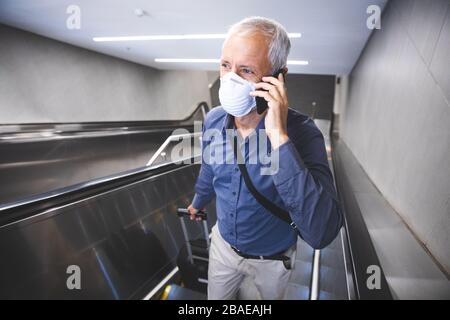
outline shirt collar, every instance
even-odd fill
[[[231,115],[227,113],[224,119],[222,127],[222,131],[225,132],[226,129],[235,129],[234,121],[234,117]],[[256,128],[255,129],[256,132],[261,129],[265,129],[265,114],[260,120]]]
[[[226,129],[234,129],[234,117],[231,115],[227,113],[225,117],[224,118],[222,129],[222,130],[224,133]]]

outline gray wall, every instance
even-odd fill
[[[406,0],[389,2],[381,21],[382,29],[374,33],[357,64],[351,74],[348,101],[341,115],[341,135],[374,183],[413,231],[449,273],[450,269],[450,86],[450,0]]]
[[[299,111],[316,119],[324,119],[331,120],[331,118],[333,107],[335,84],[335,76],[327,75],[288,74],[286,77],[286,86],[287,88],[290,107]]]
[[[188,115],[201,100],[210,103],[207,71],[161,71],[76,47],[6,26],[0,24],[0,123],[61,122],[112,121],[168,119],[179,119]]]

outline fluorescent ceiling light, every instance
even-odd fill
[[[225,38],[225,34],[187,34],[185,35],[159,35],[137,36],[132,36],[110,37],[94,37],[93,40],[97,42],[104,42],[125,41],[144,41],[167,40],[178,40],[201,39],[221,39]]]
[[[302,34],[301,36],[301,33],[288,33],[288,37],[291,38],[301,38]]]
[[[219,63],[220,61],[220,59],[181,59],[161,58],[157,58],[153,61],[163,63]]]
[[[309,61],[303,60],[288,60],[287,63],[289,65],[308,65],[309,63]]]
[[[107,37],[95,37],[92,39],[96,42],[109,42],[130,41],[145,41],[168,40],[189,40],[212,39],[225,39],[227,34],[185,34],[183,35],[157,35],[135,36],[129,36]],[[302,34],[298,33],[289,33],[289,38],[300,38]]]
[[[219,63],[221,59],[195,59],[175,58],[157,58],[153,61],[160,63]],[[308,61],[302,60],[288,60],[287,63],[289,65],[308,65],[309,63]]]

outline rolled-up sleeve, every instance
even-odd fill
[[[313,136],[300,146],[289,140],[278,148],[278,163],[277,170],[273,175],[273,180],[277,190],[299,231],[302,238],[315,249],[320,249],[331,243],[338,233],[343,221],[342,214],[338,204],[332,176],[328,163],[323,136],[319,133]]]

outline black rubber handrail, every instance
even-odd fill
[[[341,159],[337,150],[339,143],[336,138],[332,138],[332,144],[333,164],[338,195],[344,212],[345,230],[347,238],[348,250],[350,254],[351,265],[356,299],[365,300],[392,300],[393,297],[391,293],[384,273],[360,209],[350,184]],[[378,266],[380,269],[380,289],[369,289],[367,285],[367,280],[370,275],[367,272],[369,266]]]
[[[188,125],[188,121],[194,117],[194,115],[203,109],[207,113],[210,109],[208,103],[204,101],[201,101],[189,116],[179,120],[174,120],[126,121],[91,122],[84,122],[80,123],[76,122],[71,122],[57,123],[59,122],[49,123],[0,124],[0,127],[6,128],[10,127],[14,128],[19,127],[21,131],[10,131],[2,132],[0,129],[0,135],[28,132],[36,132],[52,130],[57,126],[64,131],[64,126],[70,127],[74,126],[81,129],[69,130],[64,132],[79,132],[120,130],[124,127],[140,130],[144,130],[148,128],[166,128],[168,129],[183,125]]]
[[[144,167],[97,179],[92,180],[29,197],[13,202],[0,205],[0,228],[23,219],[30,217],[38,213],[90,197],[149,178],[160,174],[164,174],[180,168],[185,167],[199,163],[200,157],[191,157],[181,161],[166,163],[149,167]]]
[[[152,176],[173,170],[194,162],[199,158],[194,156],[181,162],[179,161],[153,166],[147,166],[138,168],[96,179],[91,180],[66,187],[35,195],[4,204],[0,204],[0,227],[13,223],[17,221],[31,216],[39,212],[86,198],[94,195],[103,192],[132,183]],[[202,107],[205,114],[209,109],[207,102],[200,102],[197,106],[193,113],[183,120],[175,122],[179,125],[183,121],[192,118]],[[164,122],[166,126],[171,121]]]

